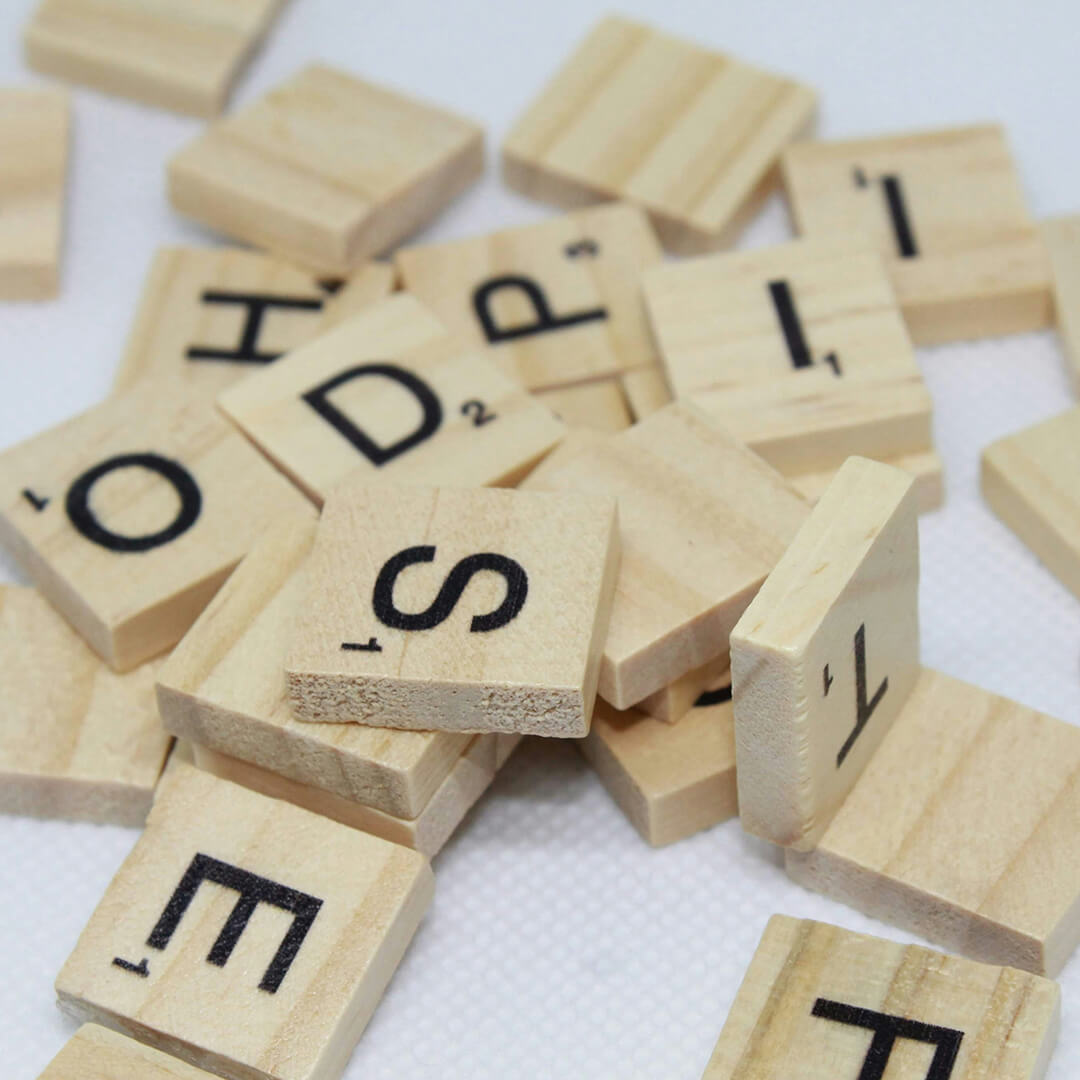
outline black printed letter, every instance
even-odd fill
[[[809,368],[814,364],[810,348],[807,342],[788,282],[784,280],[770,281],[768,286],[773,303],[785,340],[793,367],[797,369]],[[839,362],[834,352],[824,358],[824,362],[830,365],[837,376],[841,374]]]
[[[488,280],[477,288],[473,298],[474,308],[489,344],[526,337],[583,323],[607,318],[607,310],[600,308],[578,312],[563,316],[554,315],[541,288],[530,278],[518,275],[508,275]],[[497,325],[490,308],[491,297],[499,290],[520,290],[528,299],[535,313],[535,321],[512,327],[501,327]]]
[[[856,682],[856,725],[839,752],[836,766],[840,767],[887,691],[888,687],[888,678],[884,679],[869,702],[867,700],[866,652],[865,642],[865,623],[856,631],[854,639],[854,651]],[[826,683],[826,695],[832,680]]]
[[[191,346],[186,355],[189,360],[260,364],[271,363],[279,358],[280,353],[263,353],[258,351],[258,339],[266,312],[270,308],[296,310],[321,311],[324,302],[318,298],[312,299],[208,290],[203,293],[201,299],[204,304],[239,305],[248,308],[239,344],[235,349],[225,349],[203,346]]]

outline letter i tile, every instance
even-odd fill
[[[60,1005],[73,1016],[119,1029],[157,1048],[235,1080],[337,1080],[430,903],[434,881],[426,860],[417,853],[182,765],[166,780],[139,841],[114,878],[57,980]]]

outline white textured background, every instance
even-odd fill
[[[905,937],[788,883],[773,852],[742,834],[734,822],[657,853],[644,846],[569,745],[526,745],[435,864],[438,900],[347,1070],[351,1080],[570,1080],[698,1080],[767,916],[778,911]],[[816,85],[822,97],[821,133],[836,136],[998,119],[1006,124],[1037,216],[1080,210],[1076,59],[1080,14],[1075,0],[1025,4],[1017,0],[907,0],[903,3],[700,0],[675,4],[628,0],[622,8]],[[927,663],[1074,722],[1080,719],[1080,606],[985,508],[977,492],[977,456],[987,442],[1067,407],[1071,398],[1057,341],[1050,332],[923,351],[920,356],[936,405],[936,439],[948,469],[948,507],[922,520],[924,658]],[[163,163],[198,127],[197,122],[78,91],[63,299],[41,306],[0,305],[0,447],[12,444],[96,402],[109,385],[152,251],[160,243],[209,239],[171,214],[163,197]],[[243,102],[315,57],[441,102],[485,122],[493,149],[514,117],[605,5],[596,0],[549,0],[529,6],[484,0],[294,0],[238,90]],[[52,980],[136,833],[124,829],[0,819],[0,1032],[6,1077],[34,1079],[72,1030],[53,1006]],[[432,237],[462,235],[539,219],[550,211],[508,193],[490,173],[429,232]],[[1080,1072],[1080,957],[1064,972],[1065,1024],[1050,1080],[1074,1080]],[[30,0],[5,0],[0,7],[0,82],[27,82],[17,40]],[[778,200],[746,236],[749,244],[781,240],[789,228]],[[0,578],[20,579],[0,557]]]

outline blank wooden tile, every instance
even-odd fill
[[[804,86],[621,17],[607,17],[596,26],[514,125],[503,146],[504,175],[510,186],[526,194],[569,207],[613,197],[642,205],[649,213],[666,248],[683,253],[717,250],[729,243],[772,188],[778,156],[784,145],[810,125],[815,107],[814,93]]]
[[[589,736],[578,744],[619,807],[647,842],[657,847],[673,843],[735,816],[738,812],[735,773],[734,730],[729,677],[699,697],[699,702],[673,726],[633,710],[619,713],[603,702],[598,702]]]
[[[345,274],[423,226],[477,178],[483,170],[483,132],[475,124],[443,110],[328,67],[312,65],[251,104],[216,122],[173,157],[168,168],[169,196],[176,210],[226,234],[325,273]]]
[[[523,486],[529,489],[570,491],[617,496],[622,559],[600,675],[600,697],[619,710],[627,708],[728,652],[728,634],[805,519],[809,509],[775,471],[693,407],[675,403],[617,436],[576,431],[528,477]]]
[[[217,776],[274,798],[278,798],[349,826],[416,850],[429,857],[436,855],[490,785],[496,774],[496,742],[500,735],[475,735],[430,801],[415,819],[399,818],[320,788],[308,786],[245,761],[196,745],[195,759],[199,767]]]
[[[926,513],[940,508],[945,500],[945,481],[943,460],[934,450],[882,459],[882,463],[902,470],[912,476],[915,484],[915,491],[920,513]],[[822,470],[796,474],[787,477],[790,484],[811,504],[815,504],[835,477],[838,468],[830,468]]]
[[[1080,732],[1073,726],[934,671],[925,670],[896,721],[812,853],[788,853],[788,871],[797,881],[940,945],[976,959],[1005,964],[1052,976],[1057,974],[1080,941],[1080,861],[1076,859],[1077,825],[1080,820]]]
[[[731,633],[731,651],[739,776],[740,816],[745,830],[781,845],[806,851],[815,844],[900,712],[919,674],[918,582],[919,578],[917,507],[910,475],[866,459],[852,457],[842,468]]]
[[[1080,466],[1080,408],[1073,409],[995,442],[983,451],[981,466],[981,487],[984,496],[994,511],[1071,591],[1080,598],[1080,485],[1076,482]]]
[[[561,386],[654,364],[655,353],[641,297],[641,272],[661,261],[663,253],[644,213],[636,207],[618,204],[589,208],[536,224],[458,240],[400,250],[394,259],[404,287],[423,301],[452,332],[489,350],[502,369],[532,391]]]
[[[214,116],[224,108],[235,80],[268,31],[284,0],[242,0],[208,6],[198,0],[168,0],[168,4],[141,0],[42,0],[25,31],[26,58],[31,67],[40,72],[144,103],[198,116]]]
[[[319,789],[349,804],[369,807],[393,818],[417,819],[428,807],[470,743],[469,736],[452,732],[402,731],[351,724],[308,724],[295,718],[286,694],[284,663],[289,641],[307,589],[307,564],[314,543],[316,523],[313,511],[280,520],[271,526],[172,653],[158,679],[158,704],[164,725],[181,738],[309,788]]]
[[[117,675],[106,666],[35,589],[0,585],[0,684],[4,689],[4,704],[0,714],[0,809],[8,813],[136,826],[144,821],[171,742],[158,717],[154,699],[154,680],[159,663],[152,661],[125,675]]]
[[[238,248],[171,247],[159,249],[152,262],[124,355],[114,383],[114,390],[125,390],[141,378],[181,375],[194,386],[203,387],[212,395],[312,339],[368,305],[390,294],[395,276],[389,264],[369,263],[345,279],[316,277],[278,258]]]
[[[582,427],[610,433],[624,430],[634,422],[625,396],[617,378],[613,377],[599,381],[537,392],[540,401],[570,427]]]
[[[661,267],[645,275],[646,302],[671,387],[678,398],[689,397],[785,475],[838,466],[853,453],[879,458],[932,449],[931,402],[881,257],[861,244],[829,239],[735,252]]]
[[[492,490],[349,484],[338,489],[326,504],[316,540],[306,593],[285,663],[290,700],[302,720],[350,722],[412,729],[515,733],[578,738],[588,732],[618,565],[618,532],[615,499],[605,496]]]
[[[1043,223],[1041,232],[1049,254],[1053,283],[1054,304],[1057,325],[1070,367],[1074,384],[1080,390],[1080,215],[1049,220]]]
[[[720,680],[726,680],[725,686],[730,687],[730,658],[726,649],[719,656],[644,699],[634,707],[636,711],[670,724],[676,722],[689,713],[701,697],[705,687],[712,687]]]
[[[144,834],[116,874],[56,981],[60,1006],[69,1014],[133,1033],[151,1045],[236,1080],[335,1080],[340,1074],[430,902],[434,882],[426,860],[420,854],[185,766],[175,774],[154,805]]]
[[[814,237],[854,235],[869,239],[886,260],[911,335],[918,345],[1012,333],[1043,327],[1050,322],[1050,276],[1046,252],[1026,206],[1021,186],[1001,127],[987,126],[827,142],[804,142],[787,149],[782,160],[784,179],[798,232]]]
[[[84,1024],[72,1037],[37,1080],[120,1080],[124,1078],[143,1080],[213,1080],[211,1074],[116,1032],[95,1024]]]
[[[222,409],[270,459],[320,505],[335,486],[347,478],[462,485],[508,485],[514,483],[561,439],[566,429],[549,408],[500,371],[484,351],[447,336],[438,321],[412,297],[404,293],[382,301],[224,392],[218,401]]]
[[[140,385],[0,454],[0,540],[21,563],[42,591],[114,670],[127,671],[174,645],[270,521],[305,504],[305,499],[198,395],[190,393],[181,382],[154,381]]]
[[[1057,1039],[1060,1020],[1060,989],[1051,981],[1008,968],[981,964],[914,946],[906,946],[825,924],[778,915],[772,916],[748,969],[702,1080],[856,1080],[1028,1080],[1042,1078]]]
[[[673,400],[672,395],[662,368],[658,364],[648,368],[643,368],[628,372],[620,376],[621,385],[635,422],[640,421],[651,415]]]
[[[59,291],[69,146],[70,104],[67,93],[49,89],[5,89],[0,92],[0,300],[40,300],[54,297]]]

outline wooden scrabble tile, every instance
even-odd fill
[[[434,882],[426,860],[417,853],[186,766],[174,776],[153,806],[145,832],[114,878],[56,981],[60,1006],[71,1015],[133,1033],[148,1044],[235,1080],[337,1080],[430,902]]]
[[[289,696],[295,710],[303,720],[349,722],[413,729],[582,737],[587,733],[599,675],[600,659],[618,568],[618,532],[615,499],[596,495],[353,484],[341,486],[326,503],[313,552],[306,596],[295,625],[285,666]]]
[[[642,271],[661,262],[662,252],[645,214],[634,206],[614,204],[581,210],[537,224],[498,231],[488,235],[400,250],[394,260],[404,286],[429,307],[452,332],[488,349],[504,371],[533,391],[563,386],[654,364],[655,352],[641,297]]]
[[[36,71],[151,105],[199,116],[214,116],[223,110],[235,80],[268,31],[284,0],[247,0],[209,7],[199,0],[170,0],[166,4],[135,0],[42,0],[25,31],[26,60]]]
[[[938,509],[944,504],[945,496],[944,466],[941,458],[934,450],[881,459],[883,463],[911,474],[915,484],[915,492],[920,514]],[[790,484],[812,505],[818,501],[837,473],[837,467],[796,474],[787,477]]]
[[[500,371],[484,352],[445,335],[439,322],[412,297],[404,293],[382,301],[226,391],[218,398],[221,408],[273,462],[319,504],[345,477],[469,486],[513,484],[562,438],[565,428],[552,411]]]
[[[620,384],[616,377],[604,380],[567,387],[555,388],[537,392],[536,396],[564,422],[573,427],[583,427],[599,431],[612,433],[624,430],[634,422]]]
[[[720,681],[731,687],[729,650],[724,650],[719,656],[644,699],[634,707],[636,711],[670,724],[678,721],[689,713],[709,687],[714,687]]]
[[[479,177],[483,168],[483,136],[479,126],[438,108],[330,68],[312,65],[247,107],[217,121],[171,159],[168,170],[169,195],[175,209],[231,236],[326,273],[345,274],[417,230]]]
[[[437,854],[490,785],[496,773],[496,741],[500,735],[476,735],[417,819],[399,818],[325,790],[305,785],[274,772],[201,746],[195,745],[195,759],[199,767],[221,778],[314,812],[341,823],[416,850],[430,858]]]
[[[672,389],[678,398],[689,397],[785,475],[838,466],[851,454],[886,457],[932,449],[931,402],[881,257],[857,243],[828,239],[736,252],[660,267],[645,276],[646,303]]]
[[[1054,976],[1080,942],[1080,862],[1075,858],[1080,805],[1080,732],[1073,726],[934,671],[924,670],[893,726],[813,851],[788,854],[788,872],[799,882],[945,947],[972,957]]]
[[[1072,409],[993,443],[983,451],[981,463],[981,486],[984,497],[994,511],[1074,594],[1080,597],[1080,489],[1075,481],[1080,464],[1080,407]]]
[[[121,366],[114,382],[114,390],[125,390],[141,378],[181,375],[194,386],[205,387],[212,395],[312,339],[368,305],[392,293],[395,275],[389,264],[369,263],[346,279],[316,277],[272,256],[237,248],[172,247],[159,249],[152,263]]]
[[[271,526],[173,652],[158,678],[158,705],[164,726],[185,740],[295,782],[396,818],[417,819],[434,799],[470,742],[468,735],[450,732],[402,731],[351,724],[307,724],[295,718],[286,694],[284,663],[290,637],[307,589],[307,566],[317,530],[315,516],[310,512],[280,520]]]
[[[213,1080],[211,1074],[116,1032],[94,1024],[82,1025],[40,1076],[38,1080],[114,1080],[137,1077],[141,1080]]]
[[[1080,389],[1080,215],[1054,219],[1043,223],[1041,232],[1048,251],[1052,271],[1054,302],[1057,326],[1066,352],[1075,385]]]
[[[640,421],[651,415],[673,400],[672,395],[662,368],[654,366],[627,372],[620,376],[621,385],[635,422]]]
[[[524,488],[615,495],[618,500],[622,559],[600,673],[600,697],[618,709],[626,709],[727,652],[730,631],[807,516],[807,506],[768,465],[691,406],[674,403],[615,437],[576,431],[525,480]]]
[[[153,660],[125,675],[117,675],[106,666],[35,589],[0,585],[0,684],[4,689],[4,706],[0,714],[0,810],[7,813],[138,826],[144,821],[171,742],[158,717],[154,699],[154,679],[159,664]]]
[[[1043,327],[1050,322],[1049,264],[1043,245],[1025,204],[1022,189],[1001,127],[987,126],[828,142],[802,142],[787,149],[781,162],[784,179],[798,232],[812,236],[857,235],[872,242],[885,259],[911,334],[917,345],[1011,333]]]
[[[815,107],[815,95],[806,87],[755,68],[733,58],[616,16],[601,21],[515,124],[503,146],[503,172],[510,186],[528,195],[569,207],[619,197],[647,209],[666,248],[682,253],[716,250],[728,244],[742,224],[755,212],[773,185],[776,163],[783,146],[809,126]]]
[[[113,669],[125,672],[174,645],[249,548],[273,518],[306,505],[303,497],[199,396],[186,391],[182,383],[155,380],[138,386],[0,454],[0,538],[51,601]]]
[[[1043,1077],[1057,1037],[1060,1021],[1060,991],[1054,982],[1008,968],[981,964],[916,946],[906,946],[821,923],[776,915],[769,920],[702,1080],[839,1080],[847,1077],[871,1080],[1038,1080]]]
[[[918,582],[919,572],[917,509],[911,476],[867,459],[851,458],[841,469],[730,634],[741,821],[746,830],[782,846],[805,850],[813,847],[897,717],[919,674]]]
[[[712,690],[700,696],[698,702],[674,727],[634,710],[618,713],[602,701],[598,702],[589,736],[578,744],[619,807],[647,842],[657,847],[673,843],[735,816],[738,812],[735,773],[734,731],[729,676]]]
[[[0,92],[0,300],[40,300],[54,297],[59,290],[69,145],[70,105],[68,94],[56,90],[36,89],[5,89]]]

